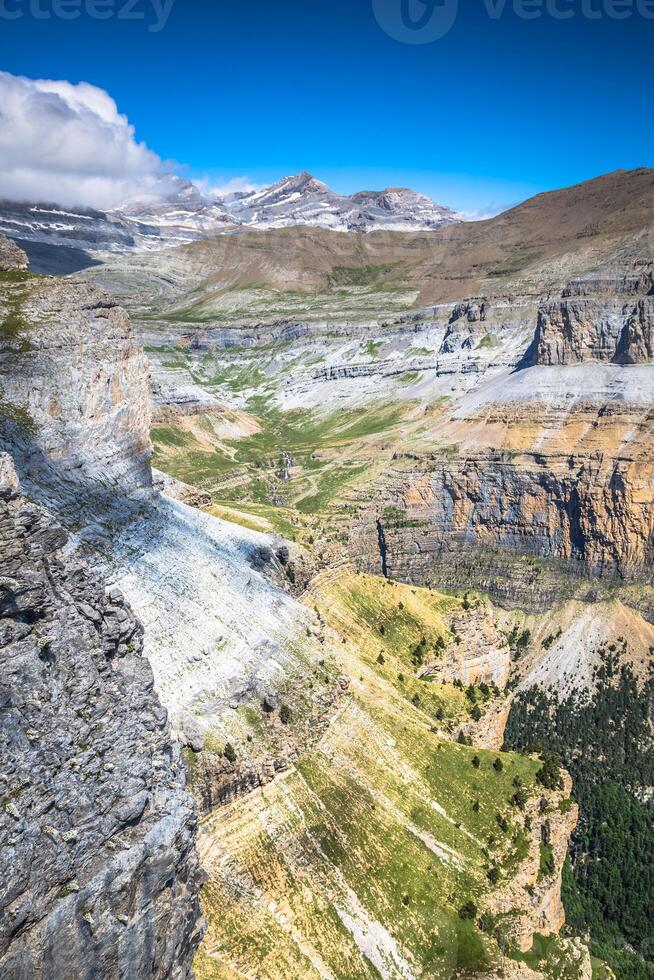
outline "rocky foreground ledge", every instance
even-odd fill
[[[44,977],[60,980],[83,976],[109,978],[191,978],[192,960],[203,930],[199,893],[203,878],[195,851],[196,817],[193,801],[185,789],[185,771],[170,737],[166,712],[153,691],[152,670],[142,654],[142,628],[118,592],[107,588],[84,567],[62,557],[67,535],[21,495],[11,457],[0,453],[0,757],[0,976],[9,979]]]

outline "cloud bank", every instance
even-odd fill
[[[134,200],[157,200],[174,190],[174,178],[165,172],[163,161],[143,143],[136,142],[133,128],[125,116],[119,113],[115,102],[104,90],[86,83],[72,84],[66,81],[33,80],[0,72],[0,198],[22,201],[50,202],[65,206],[83,206],[106,209]]]
[[[229,179],[219,180],[206,178],[196,179],[193,181],[208,198],[233,200],[234,195],[241,193],[259,191],[263,185],[254,182],[247,176],[238,176]]]

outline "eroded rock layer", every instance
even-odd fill
[[[30,446],[25,462],[31,473],[38,474],[44,463],[57,469],[62,479],[86,478],[108,485],[134,488],[151,486],[149,425],[151,414],[147,360],[125,312],[111,298],[95,287],[66,280],[21,277],[3,284],[0,300],[0,437],[14,447],[22,442]]]
[[[415,470],[404,471],[396,487],[391,487],[375,528],[370,521],[360,552],[383,540],[383,560],[388,576],[418,581],[459,560],[468,551],[507,552],[539,559],[565,560],[577,574],[651,578],[654,540],[653,469],[651,463],[624,458],[551,455],[547,453],[525,453],[513,458],[500,452],[487,451],[456,459],[415,460]],[[372,548],[373,561],[381,566],[380,546]],[[425,461],[432,472],[425,473]]]
[[[177,748],[171,743],[166,712],[153,691],[152,671],[142,653],[142,628],[117,590],[108,589],[84,567],[64,559],[65,533],[22,497],[10,456],[0,454],[0,646],[3,668],[0,683],[0,974],[8,980],[68,980],[73,977],[132,978],[191,978],[192,959],[203,930],[198,895],[202,879],[195,850],[196,815]]]
[[[540,307],[531,363],[547,365],[559,365],[590,361],[605,361],[621,364],[650,363],[653,353],[654,311],[654,282],[651,272],[643,269],[640,274],[606,277],[581,277],[570,282],[559,300],[546,302]]]
[[[17,269],[26,270],[28,266],[27,256],[14,242],[0,234],[0,272],[5,272]]]

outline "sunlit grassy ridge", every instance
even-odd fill
[[[199,979],[248,975],[273,980],[286,976],[347,978],[388,977],[449,977],[458,972],[487,973],[500,954],[494,944],[463,912],[466,902],[478,907],[491,887],[487,873],[492,864],[500,868],[500,884],[517,873],[527,845],[521,812],[510,804],[517,780],[531,794],[539,763],[525,756],[502,753],[502,769],[494,765],[500,754],[473,749],[441,738],[433,731],[433,702],[413,704],[395,666],[403,663],[406,678],[412,673],[404,648],[425,633],[430,643],[448,634],[442,616],[457,601],[426,591],[388,585],[370,576],[349,576],[315,591],[310,600],[346,642],[335,646],[336,666],[350,677],[351,686],[326,734],[293,768],[270,785],[219,810],[205,822],[202,847],[211,880],[203,896],[210,929],[196,966]],[[455,690],[441,696],[448,709],[458,706],[448,698],[466,698]],[[389,626],[380,646],[379,620]],[[381,649],[387,662],[376,662]]]
[[[184,295],[181,301],[157,313],[157,318],[175,323],[231,323],[235,321],[258,321],[262,319],[301,318],[306,321],[326,317],[345,319],[353,316],[364,317],[374,315],[381,309],[387,312],[402,312],[415,304],[419,290],[407,280],[408,263],[398,261],[355,265],[327,265],[322,272],[311,274],[311,287],[297,288],[282,279],[269,282],[265,271],[251,278],[247,276],[236,286],[208,278]],[[302,286],[302,276],[295,285]]]
[[[393,691],[423,710],[436,720],[465,717],[472,706],[463,690],[452,685],[433,684],[429,679],[419,680],[416,672],[420,662],[443,658],[448,645],[456,640],[446,625],[442,616],[461,606],[460,600],[445,596],[428,589],[408,586],[371,575],[349,574],[327,583],[320,588],[318,607],[326,620],[337,632],[351,640],[355,645],[357,659],[365,663],[374,675],[375,683],[390,685]]]

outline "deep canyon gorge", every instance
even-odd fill
[[[638,169],[539,196],[493,219],[467,223],[409,191],[336,196],[306,173],[242,201],[229,213],[210,211],[186,185],[167,211],[94,216],[82,241],[74,214],[59,239],[24,209],[4,207],[4,222],[22,222],[16,242],[0,237],[0,740],[0,975],[19,980],[83,977],[258,978],[574,978],[649,977],[654,969],[647,862],[638,859],[652,838],[652,724],[654,624],[654,171]],[[623,859],[627,884],[602,871]]]

